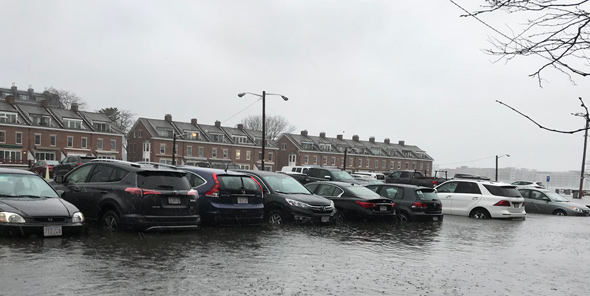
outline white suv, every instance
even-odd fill
[[[438,197],[442,203],[443,214],[467,216],[478,219],[503,218],[520,218],[524,219],[526,215],[524,204],[524,199],[514,185],[478,180],[450,180],[436,187]]]

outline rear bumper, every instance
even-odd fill
[[[46,224],[48,225],[30,224],[26,223],[18,225],[12,224],[10,225],[1,223],[0,226],[0,236],[33,236],[44,237],[44,226],[61,226],[62,232],[62,236],[73,236],[80,235],[85,233],[86,228],[85,224],[81,223],[61,224]],[[61,237],[59,236],[47,236],[50,237]]]
[[[263,204],[232,205],[227,205],[213,204],[213,203],[205,207],[200,207],[201,211],[201,216],[204,222],[218,224],[238,224],[242,225],[245,224],[249,225],[254,224],[262,224],[264,217],[264,208]]]
[[[200,223],[201,219],[199,215],[181,216],[155,216],[133,215],[124,215],[121,219],[124,227],[127,229],[139,231],[160,231],[183,230],[187,230],[196,229]]]
[[[526,211],[522,207],[522,211],[516,212],[511,212],[506,209],[492,212],[490,210],[490,215],[494,218],[504,219],[517,218],[525,218],[526,216]]]

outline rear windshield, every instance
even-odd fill
[[[356,197],[364,198],[365,199],[369,199],[382,198],[380,195],[369,189],[365,187],[361,186],[354,186],[352,187],[348,187],[348,190],[352,192]]]
[[[520,193],[516,188],[515,186],[497,186],[485,184],[482,185],[492,194],[492,195],[510,197],[522,197]]]
[[[142,171],[137,173],[137,177],[138,187],[144,189],[174,190],[190,190],[191,186],[189,182],[186,178],[184,172],[164,171]]]
[[[420,190],[416,190],[416,193],[417,195],[420,200],[437,200],[438,198],[437,194],[435,192],[433,188],[432,190],[426,189],[422,189]]]
[[[236,191],[240,191],[244,189],[247,190],[260,191],[260,187],[258,185],[251,177],[247,176],[231,176],[227,175],[225,176],[218,176],[218,180],[220,185],[220,190]]]

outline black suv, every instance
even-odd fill
[[[126,229],[142,231],[182,229],[191,229],[196,228],[200,221],[196,199],[198,194],[192,189],[186,177],[186,172],[167,166],[160,166],[156,164],[140,164],[122,161],[98,159],[79,166],[64,176],[57,176],[55,190],[60,190],[62,198],[77,206],[89,222],[99,222],[102,228],[114,231]]]
[[[92,156],[83,156],[73,155],[65,158],[61,160],[58,164],[53,166],[53,174],[54,180],[58,176],[63,176],[76,167],[96,159],[96,157]]]
[[[326,223],[331,222],[331,218],[336,212],[334,204],[331,200],[313,194],[294,178],[287,174],[262,171],[240,171],[240,172],[251,175],[262,185],[264,194],[264,201],[265,219],[268,224],[277,225],[281,225],[287,221],[321,223]]]
[[[198,190],[198,197],[197,201],[199,206],[200,215],[204,224],[261,224],[264,216],[264,209],[261,185],[251,176],[243,173],[218,169],[189,166],[183,166],[179,168],[188,172],[187,177],[193,189]]]
[[[401,222],[405,222],[417,220],[443,221],[442,204],[437,195],[435,189],[426,187],[404,184],[371,184],[366,187],[384,197],[391,199],[395,204],[397,216]]]

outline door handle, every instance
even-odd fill
[[[101,194],[108,194],[108,191],[100,191]]]
[[[473,197],[472,200],[477,200],[479,198],[477,197]]]
[[[446,196],[447,197],[444,197],[448,199],[452,197],[450,196]]]

